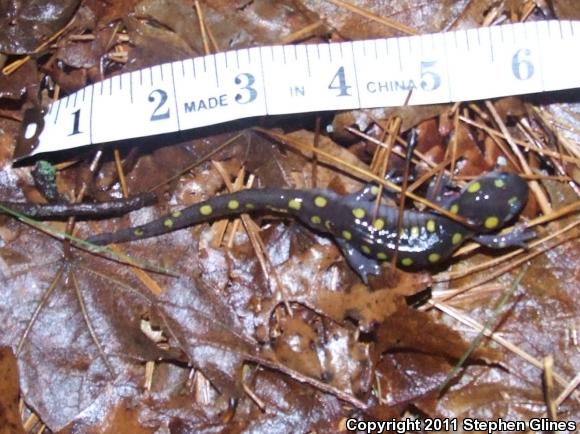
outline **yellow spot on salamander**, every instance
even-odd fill
[[[430,255],[429,253],[428,259],[430,263],[435,263],[439,261],[441,257],[440,254],[436,253],[431,253]]]
[[[454,204],[450,207],[449,211],[453,214],[457,214],[459,210],[459,208],[458,204]]]
[[[333,229],[333,225],[332,221],[328,220],[326,220],[324,224],[324,226],[325,226],[327,230],[331,231]]]
[[[295,210],[300,210],[301,206],[302,199],[296,198],[294,198],[290,200],[288,204],[288,207]]]
[[[470,193],[475,193],[479,191],[481,187],[481,186],[480,182],[476,181],[475,181],[468,186],[467,191]]]
[[[508,204],[512,206],[516,205],[519,201],[518,197],[517,196],[513,196],[508,200]]]
[[[434,220],[433,219],[429,219],[426,224],[426,228],[428,232],[435,232],[436,228],[436,224]]]
[[[326,198],[322,196],[316,196],[314,200],[314,203],[316,206],[321,208],[326,206],[328,202]]]
[[[227,207],[231,210],[235,210],[239,208],[239,201],[233,199],[229,201]]]
[[[352,239],[352,234],[351,232],[347,230],[343,230],[342,233],[342,238],[343,238],[348,241]]]
[[[250,210],[255,209],[255,205],[251,203],[247,203],[246,202],[245,207]]]
[[[374,229],[379,231],[383,229],[385,224],[384,220],[381,218],[377,218],[373,223],[373,227]]]
[[[411,258],[407,257],[401,260],[401,264],[404,266],[411,266],[413,264],[413,260]]]
[[[177,211],[173,211],[171,215],[174,218],[179,218],[181,216],[182,212],[179,210],[175,210]]]
[[[205,216],[208,216],[212,214],[213,210],[211,206],[206,204],[200,207],[200,213]]]
[[[463,238],[461,233],[457,232],[453,234],[452,239],[452,243],[453,245],[457,245],[457,244],[461,243],[462,239]]]
[[[490,216],[485,219],[484,224],[485,228],[489,229],[493,229],[497,227],[499,225],[499,221],[498,217],[494,216]]]
[[[370,255],[371,251],[370,247],[366,245],[362,245],[361,248],[361,250],[364,254],[369,255]]]
[[[376,256],[378,257],[376,258],[383,261],[387,259],[387,255],[383,252],[378,252]]]
[[[420,231],[419,227],[415,226],[412,226],[410,230],[410,233],[411,237],[415,237],[419,236]]]
[[[379,192],[379,187],[373,185],[370,190],[370,191],[373,196],[377,196]]]
[[[164,220],[163,225],[167,228],[172,228],[174,223],[172,219],[170,218],[168,218]]]
[[[135,229],[133,233],[134,233],[134,235],[138,236],[142,236],[144,233],[143,229],[139,228]]]
[[[365,213],[364,209],[360,208],[354,208],[352,212],[355,217],[359,219],[360,219],[364,218],[366,213]]]
[[[316,224],[320,224],[321,222],[321,218],[319,216],[315,215],[312,215],[310,219],[311,223]]]
[[[505,181],[504,183],[503,179],[497,178],[499,179],[495,179],[494,182],[495,187],[500,188],[504,188],[505,186]]]

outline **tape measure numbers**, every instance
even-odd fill
[[[37,146],[30,154],[58,151],[86,145],[184,130],[247,117],[331,110],[342,110],[403,105],[410,94],[409,105],[455,102],[580,87],[580,68],[578,58],[580,43],[580,21],[542,21],[407,37],[323,44],[255,47],[163,64],[115,76],[84,88],[51,104],[44,118],[44,128],[32,120],[24,126],[24,138],[30,138],[39,134]]]

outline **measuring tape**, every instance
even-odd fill
[[[22,132],[24,140],[33,140],[35,145],[26,155],[65,150],[86,145],[154,135],[201,127],[247,117],[321,111],[456,102],[580,87],[580,21],[541,21],[407,37],[307,45],[270,46],[236,50],[159,65],[115,76],[84,88],[51,104],[43,120],[25,119]]]

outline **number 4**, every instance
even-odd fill
[[[334,89],[339,90],[338,96],[352,96],[348,91],[352,86],[346,84],[345,72],[343,66],[340,66],[333,78],[328,87],[329,89],[334,90]]]

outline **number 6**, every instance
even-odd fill
[[[519,80],[526,80],[532,77],[534,73],[534,65],[528,60],[522,57],[531,55],[531,50],[525,48],[521,48],[516,52],[512,58],[512,71],[515,77]]]

